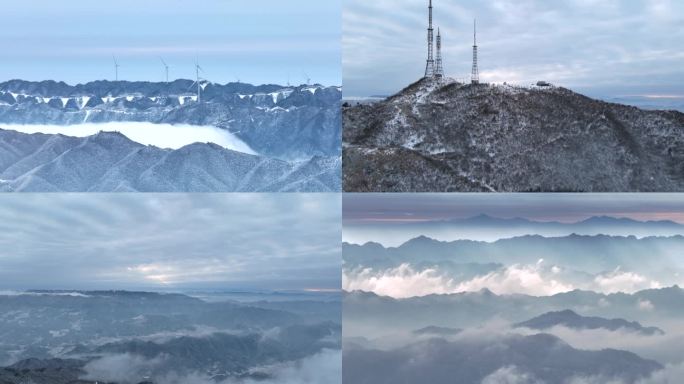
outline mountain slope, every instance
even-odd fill
[[[13,80],[0,84],[0,123],[13,124],[48,124],[65,125],[125,121],[216,126],[230,131],[262,155],[284,159],[297,159],[315,156],[339,156],[341,143],[341,88],[318,85],[283,86],[275,85],[256,86],[242,83],[217,84],[202,81],[202,103],[197,103],[192,80],[178,80],[167,83],[111,81],[98,81],[72,86],[62,82],[48,81],[34,82]]]
[[[93,192],[125,191],[158,192],[287,192],[294,191],[323,192],[340,190],[340,158],[314,157],[307,161],[289,162],[241,153],[226,149],[214,144],[195,143],[176,150],[162,149],[133,142],[120,133],[103,132],[84,138],[77,138],[60,135],[28,134],[0,129],[0,191],[51,192]]]
[[[510,335],[497,338],[487,337],[476,340],[466,340],[451,342],[440,339],[433,339],[400,349],[387,351],[354,349],[344,351],[343,377],[345,383],[373,384],[427,382],[436,384],[453,383],[456,376],[461,384],[481,384],[485,378],[506,367],[513,367],[546,384],[562,384],[570,382],[576,377],[601,377],[605,383],[617,378],[631,384],[663,367],[658,362],[644,359],[630,352],[608,349],[597,351],[588,351],[576,349],[554,336],[545,333],[529,336]],[[539,382],[535,380],[486,381],[487,382]]]
[[[593,100],[563,88],[529,89],[490,85],[465,85],[453,82],[438,83],[423,79],[382,102],[343,108],[343,169],[345,191],[384,191],[407,192],[436,191],[684,191],[684,114],[673,111],[645,111],[632,107]]]

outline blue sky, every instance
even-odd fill
[[[340,273],[341,199],[339,194],[33,194],[0,196],[0,289],[116,289],[173,290],[279,290],[340,289]]]
[[[434,24],[442,30],[445,73],[457,79],[470,76],[472,57],[472,26],[474,17],[478,19],[478,38],[481,79],[488,82],[506,82],[526,85],[541,79],[591,94],[618,95],[684,95],[684,2],[679,0],[445,0],[434,0]],[[423,76],[427,51],[427,0],[345,0],[343,14],[343,72],[346,97],[391,94]]]
[[[315,82],[330,85],[341,85],[341,0],[312,1],[308,0],[206,0],[196,1],[174,0],[126,0],[114,1],[71,0],[65,1],[34,0],[6,2],[2,7],[3,24],[0,30],[0,81],[18,78],[30,80],[54,79],[74,83],[114,78],[112,55],[116,55],[120,63],[119,78],[125,80],[147,80],[160,81],[164,79],[164,68],[158,57],[162,57],[170,66],[170,78],[194,78],[194,61],[197,56],[208,80],[223,83],[239,80],[256,84],[271,83],[287,83],[289,74],[291,83],[305,83],[305,73]]]

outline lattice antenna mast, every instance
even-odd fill
[[[433,37],[432,14],[432,0],[429,0],[429,15],[428,38],[428,56],[427,60],[425,73],[425,77],[433,77],[435,73],[433,54]]]
[[[479,80],[478,57],[478,49],[476,37],[476,20],[474,20],[474,34],[473,57],[472,72],[471,79],[471,83],[474,84],[479,84]]]
[[[435,77],[438,78],[443,78],[444,74],[441,51],[441,35],[439,27],[436,42],[436,46],[437,52],[436,50],[435,71]]]

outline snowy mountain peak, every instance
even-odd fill
[[[343,152],[345,167],[345,190],[352,192],[543,191],[682,191],[684,185],[684,114],[674,111],[644,111],[636,108],[594,100],[564,88],[528,88],[482,84],[476,85],[421,79],[385,101],[343,107]]]

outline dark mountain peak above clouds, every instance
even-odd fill
[[[646,111],[633,107],[594,100],[563,88],[524,88],[507,85],[471,85],[448,81],[441,83],[424,79],[413,84],[392,97],[378,103],[343,108],[344,190],[351,192],[549,191],[684,191],[684,113],[673,111]]]
[[[421,236],[415,237],[403,243],[400,247],[407,247],[407,248],[415,246],[428,246],[434,244],[438,244],[443,243],[445,242],[440,241],[424,235],[419,235]]]
[[[416,335],[440,336],[450,336],[455,335],[463,331],[459,328],[455,328],[432,326],[428,326],[423,328],[415,330],[412,333]]]
[[[129,191],[170,192],[203,192],[240,191],[265,192],[287,191],[332,192],[340,190],[340,158],[314,157],[305,161],[289,162],[237,152],[209,143],[196,143],[174,150],[146,146],[132,141],[119,132],[103,132],[83,138],[68,137],[63,135],[27,134],[0,129],[0,191],[110,192]]]
[[[371,241],[367,242],[360,246],[371,248],[379,248],[377,249],[384,248],[384,246],[383,245],[377,242],[376,242]],[[344,243],[345,245],[350,246],[357,246],[356,244]]]
[[[544,330],[549,329],[555,326],[565,326],[569,328],[580,330],[591,329],[604,329],[614,331],[622,329],[647,335],[664,335],[663,331],[656,327],[645,327],[636,321],[630,322],[623,319],[607,319],[599,317],[584,317],[571,310],[563,310],[561,311],[549,312],[526,321],[515,324],[514,327],[522,327],[540,330]]]

